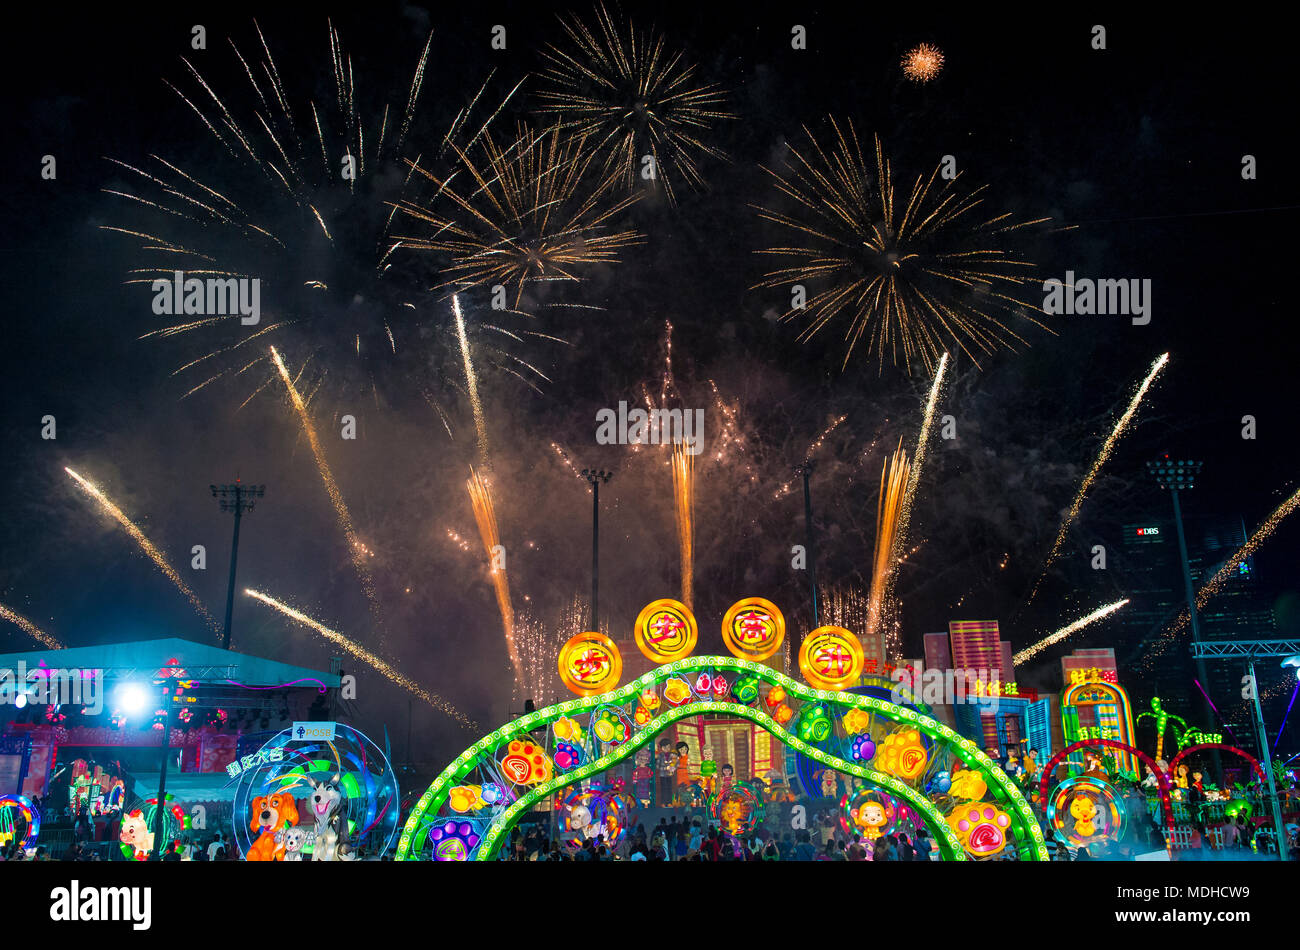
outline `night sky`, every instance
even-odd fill
[[[634,23],[654,23],[727,97],[734,117],[703,134],[729,161],[701,160],[706,192],[678,184],[678,207],[649,196],[622,216],[646,240],[557,294],[604,310],[540,314],[538,328],[566,342],[527,341],[518,351],[547,374],[536,391],[486,364],[479,379],[491,444],[492,474],[515,607],[555,631],[563,608],[590,590],[590,496],[550,446],[558,442],[577,465],[616,469],[602,500],[601,609],[610,630],[625,637],[641,605],[678,592],[676,535],[666,455],[594,445],[595,411],[660,388],[668,321],[681,404],[705,409],[706,452],[697,460],[696,599],[702,650],[721,651],[720,616],[740,596],[768,596],[800,630],[811,621],[805,574],[790,569],[790,547],[803,541],[803,504],[791,470],[833,418],[847,416],[817,452],[813,491],[823,583],[862,584],[871,555],[880,464],[900,439],[911,450],[929,380],[862,354],[842,370],[842,326],[798,344],[798,326],[776,321],[788,295],[753,289],[767,266],[753,251],[785,239],[751,207],[777,198],[761,164],[779,168],[786,145],[833,116],[883,140],[901,187],[951,153],[992,212],[1053,219],[1018,244],[1041,277],[1149,278],[1154,311],[1147,327],[1120,316],[1062,316],[976,367],[959,355],[941,411],[956,417],[958,439],[932,442],[912,528],[922,545],[899,576],[905,654],[919,656],[921,635],[959,618],[996,618],[1017,649],[1125,590],[1122,574],[1087,569],[1092,544],[1118,545],[1121,525],[1169,510],[1142,463],[1166,451],[1206,462],[1186,512],[1242,518],[1250,531],[1296,488],[1293,309],[1285,264],[1298,208],[1290,125],[1278,109],[1291,69],[1264,26],[1144,21],[1123,17],[992,19],[915,7],[915,18],[740,5],[627,8]],[[556,12],[590,16],[591,7],[472,5],[434,10],[380,3],[290,13],[222,4],[154,14],[26,9],[10,25],[26,56],[5,62],[11,168],[3,183],[5,321],[0,482],[0,601],[70,645],[175,635],[201,641],[214,636],[185,600],[62,472],[67,465],[98,483],[166,553],[216,617],[224,610],[231,523],[208,493],[210,482],[266,483],[266,497],[243,524],[238,584],[266,591],[363,643],[488,727],[516,709],[497,610],[463,482],[478,454],[447,305],[428,306],[427,356],[350,363],[338,326],[307,325],[282,343],[291,366],[322,346],[312,413],[372,568],[384,625],[376,629],[305,438],[278,383],[236,410],[264,377],[224,379],[182,399],[203,377],[172,372],[223,339],[139,339],[158,325],[147,286],[123,282],[141,260],[137,243],[102,226],[148,229],[144,211],[106,192],[129,181],[105,156],[141,166],[154,153],[241,195],[255,216],[259,194],[162,80],[194,87],[179,57],[188,56],[224,98],[253,114],[225,37],[252,52],[256,15],[294,106],[332,99],[326,15],[351,53],[360,112],[404,100],[416,59],[431,29],[431,57],[407,152],[424,154],[492,71],[490,98],[540,69],[539,47],[565,41]],[[1081,479],[1147,366],[1165,350],[1172,360],[1107,466],[1032,608],[1023,606]],[[235,600],[234,648],[321,669],[337,649],[242,595]],[[1300,527],[1286,523],[1256,557],[1257,576],[1277,608],[1278,636],[1295,635]],[[386,721],[401,755],[408,694],[348,659],[360,679],[359,726],[376,734]],[[440,765],[473,737],[417,701],[415,758]],[[945,51],[943,74],[925,86],[902,78],[899,56],[923,40]],[[720,462],[709,453],[721,425],[712,388],[736,410],[741,439]],[[496,122],[501,129],[534,115],[533,74]],[[0,651],[36,647],[17,626],[2,624]],[[1021,678],[1045,678],[1063,651],[1056,648]],[[191,545],[207,545],[207,572],[188,569]],[[1102,625],[1070,641],[1075,646],[1108,644]],[[338,439],[340,415],[357,416],[358,439]],[[791,24],[808,27],[809,50],[790,49]],[[192,24],[207,26],[208,50],[190,50]],[[493,24],[507,26],[507,50],[488,48]],[[41,155],[57,157],[57,180],[40,179]],[[427,390],[446,408],[452,436],[421,393]],[[1107,50],[1091,49],[1092,24],[1107,26]],[[57,440],[40,439],[43,415],[57,417]],[[1244,154],[1257,157],[1258,180],[1242,180]],[[1257,418],[1258,438],[1240,438],[1245,414]]]

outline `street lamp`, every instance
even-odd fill
[[[584,469],[580,474],[592,486],[593,494],[592,543],[592,582],[591,625],[589,630],[600,631],[598,616],[598,563],[599,487],[602,482],[608,483],[613,473],[604,470]]]
[[[1146,463],[1148,471],[1155,479],[1161,488],[1169,491],[1172,499],[1186,601],[1188,606],[1193,643],[1199,645],[1201,641],[1198,614],[1192,582],[1189,559],[1179,499],[1179,490],[1191,490],[1203,464],[1200,460],[1172,459],[1166,452],[1160,459]],[[1199,703],[1203,720],[1207,725],[1216,722],[1208,697],[1200,693]],[[1201,683],[1209,683],[1204,658],[1197,653],[1195,660],[1196,676]],[[1218,750],[1212,750],[1211,759],[1217,783],[1223,784],[1222,766]]]
[[[222,644],[224,649],[230,649],[232,617],[240,523],[243,511],[252,511],[255,504],[254,499],[264,497],[265,485],[243,486],[237,478],[235,484],[210,485],[212,496],[219,499],[221,512],[234,513],[234,528],[227,600]]]

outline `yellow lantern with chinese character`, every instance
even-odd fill
[[[621,654],[612,639],[598,632],[584,632],[574,636],[561,648],[559,656],[559,673],[564,684],[572,691],[581,696],[592,695],[609,691],[616,687],[622,672]]]
[[[780,609],[773,603],[761,597],[750,597],[738,601],[727,612],[722,623],[722,636],[729,651],[737,657],[754,661],[762,661],[773,655],[780,648],[785,636],[785,621]]]
[[[809,684],[819,689],[840,690],[855,685],[862,675],[864,656],[862,645],[856,636],[845,628],[834,626],[823,626],[811,632],[805,639],[799,650],[798,661],[804,677]]]

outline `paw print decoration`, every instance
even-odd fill
[[[590,725],[591,732],[601,741],[616,747],[627,741],[631,736],[632,729],[630,724],[618,709],[610,706],[601,706],[593,713]]]
[[[564,773],[582,765],[585,759],[585,755],[582,748],[564,740],[557,740],[555,745],[554,760],[554,765]]]
[[[948,818],[948,822],[967,852],[977,858],[987,858],[995,856],[1005,848],[1007,843],[1007,831],[1011,822],[1010,816],[1004,811],[988,803],[977,803],[959,806]]]
[[[927,769],[928,755],[921,741],[919,732],[915,729],[904,729],[885,738],[878,748],[876,755],[877,768],[906,781],[914,781]]]
[[[507,755],[500,760],[501,770],[510,780],[519,785],[535,785],[549,780],[553,774],[552,762],[541,747],[527,740],[517,739],[509,742]]]
[[[864,762],[872,759],[876,751],[876,744],[869,734],[854,736],[849,747],[852,759],[857,762]]]

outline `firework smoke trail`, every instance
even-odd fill
[[[501,615],[508,653],[518,686],[526,686],[527,680],[514,635],[515,621],[506,569],[496,567],[497,553],[500,543],[494,505],[489,484],[471,466],[469,479],[466,484],[486,555]]]
[[[676,524],[679,544],[682,602],[693,609],[694,500],[694,469],[693,458],[686,450],[686,446],[680,443],[673,446],[672,467]]]
[[[163,555],[143,533],[98,487],[69,468],[65,467],[65,472],[127,531],[145,553],[187,599],[217,636],[221,634],[222,626],[209,611]]]
[[[376,591],[368,569],[363,560],[366,549],[357,536],[349,510],[330,469],[316,431],[310,419],[306,406],[276,349],[272,345],[270,352],[272,360],[284,384],[297,413],[315,459],[322,479],[346,539],[350,557],[358,574],[362,587],[370,606],[371,613],[377,625],[382,623]],[[379,634],[383,643],[382,626]]]
[[[888,610],[897,561],[896,556],[898,533],[901,527],[902,506],[909,478],[909,467],[905,452],[900,448],[884,463],[878,500],[875,545],[865,633],[875,636],[880,631],[882,614]],[[887,636],[891,646],[896,646],[892,630]]]
[[[6,620],[18,626],[32,637],[51,649],[64,649],[64,644],[34,625],[31,621],[4,605],[0,603],[0,619]]]
[[[1196,595],[1196,604],[1198,611],[1204,608],[1209,601],[1220,592],[1225,582],[1237,575],[1240,564],[1255,553],[1262,544],[1272,535],[1283,520],[1300,506],[1300,488],[1271,513],[1249,538],[1246,543],[1230,557]],[[1189,623],[1190,617],[1187,611],[1183,610],[1170,629],[1163,634],[1161,640],[1145,657],[1147,662],[1162,654]]]
[[[1027,601],[1027,605],[1032,603],[1051,565],[1058,556],[1069,529],[1077,517],[1086,496],[1128,425],[1136,414],[1137,408],[1156,377],[1170,360],[1167,351],[1154,361],[1146,376],[1136,390],[1126,409],[1103,444],[1091,468],[1081,484],[1072,504],[1061,525],[1051,550],[1044,564],[1043,569]]]
[[[245,589],[245,594],[275,609],[286,616],[315,631],[327,640],[339,646],[358,659],[364,662],[396,684],[407,690],[434,708],[444,713],[466,728],[477,729],[477,724],[462,713],[453,705],[435,693],[430,693],[402,674],[381,658],[371,653],[342,634],[327,627],[298,610],[262,592],[252,589]]]
[[[481,467],[489,468],[489,455],[484,412],[478,393],[477,383],[458,294],[452,294],[452,301],[458,339],[466,377],[467,387],[472,407],[475,422]]]
[[[1020,664],[1034,656],[1042,650],[1064,639],[1080,629],[1117,611],[1130,602],[1128,598],[1106,605],[1072,622],[1030,646],[1013,655],[1013,664]]]

